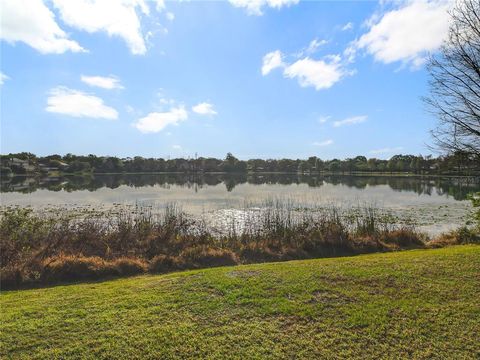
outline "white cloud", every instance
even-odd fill
[[[115,109],[104,104],[102,99],[93,95],[64,87],[58,87],[51,90],[48,97],[46,111],[56,113],[77,117],[98,118],[113,120],[118,119],[118,113]]]
[[[279,9],[284,6],[288,6],[296,4],[300,1],[298,0],[228,0],[233,6],[245,8],[249,15],[255,15],[259,16],[263,14],[262,9],[265,7],[269,7]]]
[[[366,121],[368,117],[369,116],[363,115],[359,115],[361,116],[356,116],[347,118],[343,120],[335,121],[333,124],[334,127],[339,127],[347,125],[352,125],[362,123]]]
[[[347,31],[353,29],[353,23],[351,22],[346,23],[344,26],[342,26],[341,30],[343,31]]]
[[[137,12],[137,8],[145,15],[149,15],[149,9],[146,3],[142,0],[104,1],[106,0],[52,0],[54,5],[58,10],[63,21],[69,26],[92,33],[102,31],[106,32],[110,36],[117,36],[122,38],[127,44],[130,50],[134,54],[144,54],[146,51],[145,41],[141,31],[141,26],[139,14]],[[159,9],[160,2],[157,1],[157,9]]]
[[[357,43],[353,42],[349,44],[343,52],[343,55],[347,62],[349,63],[353,63],[355,59],[357,51],[356,44]]]
[[[297,78],[300,86],[304,87],[313,86],[317,90],[326,89],[330,87],[347,75],[352,74],[343,68],[340,57],[338,56],[328,56],[323,60],[314,60],[308,57],[297,61],[292,64],[287,66],[284,71],[284,76],[288,78]]]
[[[321,40],[315,39],[311,41],[306,51],[307,54],[311,54],[315,52],[316,52],[319,47],[324,45],[328,43],[328,41],[324,39]]]
[[[328,55],[319,60],[313,59],[307,56],[293,63],[288,64],[283,61],[283,54],[278,50],[266,54],[263,58],[263,62],[261,70],[263,76],[268,74],[273,70],[277,68],[283,68],[283,75],[287,78],[297,78],[300,86],[305,87],[311,86],[318,90],[329,88],[346,76],[355,73],[346,69],[340,55]],[[302,56],[306,53],[315,52],[318,47],[327,42],[324,40],[319,40],[315,39],[310,43],[309,47],[303,50],[295,56],[297,57]]]
[[[106,89],[123,89],[124,87],[120,84],[120,80],[117,78],[113,76],[106,77],[98,76],[88,76],[82,75],[81,77],[81,81],[91,86],[98,87]]]
[[[282,58],[282,53],[278,50],[266,54],[263,58],[263,62],[261,71],[263,76],[264,76],[271,72],[273,69],[286,66],[284,65]]]
[[[382,154],[391,153],[403,150],[403,147],[397,147],[391,148],[387,147],[385,148],[373,150],[370,151],[371,154]]]
[[[166,127],[170,125],[177,125],[188,118],[188,114],[182,105],[178,107],[172,108],[166,112],[154,112],[150,113],[146,116],[137,120],[137,122],[133,124],[137,129],[143,133],[156,133],[162,131]]]
[[[378,61],[389,63],[400,61],[417,67],[423,63],[428,53],[438,49],[447,35],[449,26],[449,16],[448,12],[453,1],[447,0],[411,0],[403,3],[401,7],[387,12],[381,16],[375,15],[367,24],[370,28],[368,32],[361,36],[359,40],[354,43],[354,47],[358,49],[364,49]]]
[[[198,114],[205,115],[216,115],[217,113],[214,109],[212,104],[205,102],[201,103],[200,103],[192,107],[192,111]]]
[[[177,144],[176,144],[172,146],[173,149],[179,151],[183,150],[182,146]]]
[[[10,79],[9,77],[2,72],[0,72],[0,85],[3,85],[5,81],[6,80]]]
[[[67,35],[58,25],[55,20],[54,15],[41,0],[2,0],[1,7],[1,25],[0,38],[8,43],[23,42],[42,53],[54,53],[59,54],[67,51],[78,52],[85,51],[77,42],[69,39]]]
[[[343,60],[341,56],[332,54],[324,56],[322,59],[314,59],[308,55],[315,53],[319,47],[327,43],[327,40],[322,40],[314,39],[310,43],[308,47],[304,48],[299,52],[288,56],[299,59],[291,64],[284,61],[285,55],[279,50],[273,51],[264,55],[262,65],[261,71],[264,76],[268,74],[273,70],[279,68],[283,68],[283,76],[286,78],[296,78],[302,87],[312,86],[317,90],[325,89],[329,88],[346,76],[352,75],[356,72],[346,68],[348,61]]]
[[[330,145],[334,143],[334,141],[330,139],[327,140],[319,142],[313,142],[312,145],[321,147]]]
[[[164,98],[160,97],[158,101],[161,107],[168,105],[169,106],[173,106],[175,104],[175,100],[173,99]]]
[[[318,122],[322,124],[327,122],[331,117],[332,116],[321,116],[320,118],[319,116]]]
[[[161,11],[165,9],[165,1],[163,0],[154,0],[154,1],[156,4],[156,9],[157,11]]]
[[[314,39],[309,43],[308,47],[305,48],[295,55],[295,57],[299,58],[311,55],[317,52],[318,48],[328,43],[328,41],[324,39],[320,40],[318,39]]]
[[[166,16],[169,21],[173,21],[175,19],[175,15],[171,12],[168,12],[166,15]]]

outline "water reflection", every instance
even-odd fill
[[[312,188],[322,187],[326,184],[341,185],[361,190],[367,188],[385,185],[398,192],[411,192],[421,195],[448,195],[457,200],[465,200],[469,192],[480,191],[479,179],[472,178],[444,178],[376,176],[347,176],[342,175],[312,176],[293,174],[205,174],[199,175],[171,174],[117,174],[113,175],[71,176],[38,178],[18,177],[2,179],[0,189],[2,193],[10,192],[31,193],[41,190],[72,192],[82,190],[94,191],[104,188],[115,189],[121,186],[137,188],[158,186],[167,190],[172,186],[180,187],[197,192],[204,187],[218,186],[225,186],[226,191],[231,192],[238,185],[246,183],[252,185],[296,185],[305,184]]]

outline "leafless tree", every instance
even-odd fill
[[[430,111],[438,117],[438,125],[432,132],[437,148],[449,152],[465,152],[480,158],[480,0],[458,0],[451,12],[451,23],[448,36],[438,55],[431,56],[427,69],[430,74],[430,94],[425,100]]]

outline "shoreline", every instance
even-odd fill
[[[34,174],[13,174],[2,177],[2,179],[23,177],[28,178],[42,178],[69,177],[101,176],[116,175],[177,175],[192,176],[219,175],[242,176],[269,175],[283,175],[312,177],[335,176],[373,177],[399,177],[422,178],[470,178],[477,179],[480,183],[480,174],[429,174],[431,173],[423,174],[404,172],[331,172],[309,173],[287,172],[269,172],[264,171],[260,172],[117,172],[105,173],[101,172],[79,173],[69,173],[61,172],[50,175],[51,174],[44,175],[36,173]]]

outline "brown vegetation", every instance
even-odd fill
[[[473,230],[466,227],[461,227],[459,229],[442,234],[436,238],[428,242],[426,246],[433,248],[437,248],[451,245],[466,244],[470,244],[475,243],[480,244],[480,234],[476,231]]]
[[[8,288],[73,281],[93,280],[111,277],[135,275],[148,272],[159,273],[181,270],[249,263],[348,255],[380,251],[390,251],[425,247],[427,238],[412,227],[390,225],[382,221],[373,209],[362,209],[352,218],[341,217],[335,208],[316,213],[304,212],[287,204],[277,202],[250,217],[240,230],[234,227],[229,231],[215,232],[202,221],[191,218],[173,206],[168,206],[162,215],[156,215],[144,210],[134,213],[123,211],[101,218],[85,215],[80,218],[72,218],[65,214],[50,216],[35,213],[29,209],[14,208],[4,211],[0,220],[1,287]],[[448,244],[479,241],[477,235],[469,234],[468,229],[446,235],[427,245],[433,247]]]

